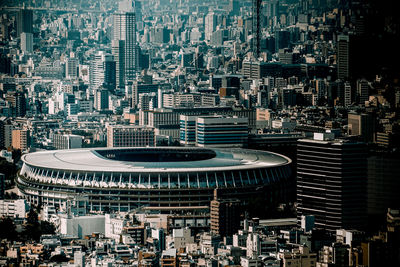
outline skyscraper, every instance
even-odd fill
[[[252,19],[252,26],[253,42],[252,46],[254,55],[258,58],[260,53],[261,27],[261,21],[260,23],[261,17],[261,5],[262,1],[260,0],[253,0]]]
[[[19,37],[23,32],[28,33],[33,33],[33,11],[29,9],[20,9],[17,15],[17,36]]]
[[[359,80],[357,80],[357,89],[358,101],[360,105],[365,105],[365,102],[369,100],[369,85],[367,80],[363,79]]]
[[[353,142],[348,140],[334,140],[331,134],[323,133],[314,133],[314,140],[304,139],[298,141],[297,155],[297,201],[298,203],[297,214],[299,221],[302,215],[315,215],[315,226],[321,228],[331,231],[342,228],[349,229],[361,229],[365,223],[367,197],[366,186],[367,180],[366,151],[366,147],[364,143]]]
[[[205,18],[205,39],[206,41],[210,41],[211,39],[212,33],[215,31],[217,22],[217,18],[214,12],[209,12]]]
[[[115,89],[116,77],[116,65],[112,55],[108,54],[103,51],[99,51],[98,53],[93,55],[90,63],[89,70],[90,89],[93,94],[98,88],[103,87],[108,89],[112,91]]]
[[[32,33],[22,32],[20,36],[21,36],[21,50],[26,53],[32,53],[33,51],[33,35]]]
[[[136,18],[134,6],[133,1],[125,1],[120,4],[120,10],[114,14],[113,21],[113,40],[121,40],[125,41],[124,49],[125,65],[125,78],[128,82],[134,79],[138,64],[137,52],[136,35]]]
[[[338,79],[347,80],[348,80],[349,76],[350,76],[349,69],[349,36],[345,35],[340,35],[338,36],[337,49],[337,73]]]
[[[78,67],[77,69],[78,63],[78,59],[74,58],[69,58],[66,62],[66,78],[69,79],[73,79],[77,78],[78,74]]]
[[[108,90],[103,88],[100,88],[95,91],[94,100],[94,108],[99,111],[108,110],[109,108],[109,92]]]
[[[352,102],[352,91],[351,84],[349,82],[345,82],[344,85],[344,106],[347,107],[351,106]]]
[[[114,59],[116,63],[116,84],[118,88],[123,90],[125,86],[125,41],[123,40],[112,40],[112,53],[114,57]]]

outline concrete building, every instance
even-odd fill
[[[246,118],[233,117],[217,116],[206,116],[202,117],[198,117],[196,121],[196,145],[202,147],[243,147],[247,145],[248,133],[248,119]]]
[[[107,127],[107,147],[142,147],[155,146],[155,137],[154,128],[149,127],[137,126],[124,126],[120,125],[112,126],[111,125]]]
[[[60,218],[60,233],[64,235],[68,235],[77,236],[78,238],[82,238],[86,235],[90,235],[93,233],[105,233],[105,215],[95,215],[93,216],[88,216],[72,217],[66,216]]]
[[[12,131],[12,147],[15,149],[19,149],[22,151],[27,151],[30,146],[30,131],[28,130],[19,130],[17,129]]]
[[[26,200],[24,199],[19,199],[15,200],[0,200],[0,217],[6,217],[21,218],[25,218],[26,212],[28,212],[29,208],[29,206]]]
[[[92,55],[91,58],[89,68],[89,87],[92,93],[94,94],[96,90],[101,89],[99,88],[104,88],[110,91],[114,91],[116,86],[116,63],[112,54],[107,53],[103,51],[99,51]]]
[[[94,108],[99,111],[109,110],[109,92],[107,89],[103,88],[100,88],[95,91],[94,100]]]
[[[239,230],[240,226],[240,210],[239,212],[241,202],[236,199],[221,199],[218,189],[214,189],[214,200],[211,201],[210,208],[210,219],[211,223],[210,228],[211,232],[222,237],[231,236]]]
[[[364,141],[362,142],[370,143],[374,141],[375,131],[375,123],[374,116],[371,114],[363,113],[359,114],[355,113],[348,113],[348,134],[351,135],[360,136],[360,140]]]
[[[311,253],[309,248],[305,246],[300,246],[300,247],[292,250],[292,252],[280,252],[279,251],[278,256],[281,260],[281,266],[286,267],[301,267],[305,266],[310,267],[315,267],[317,262],[317,254],[315,253]]]
[[[169,250],[164,250],[161,255],[161,267],[174,267],[178,266],[178,262],[177,256],[176,249],[167,249]]]
[[[22,32],[21,35],[21,50],[26,53],[32,53],[33,51],[33,35],[32,33]]]
[[[57,149],[66,149],[81,148],[82,146],[82,136],[69,134],[53,134],[53,146]]]
[[[172,238],[172,240],[167,239],[167,244],[171,244],[172,241],[173,243],[173,247],[178,250],[186,247],[186,245],[190,243],[194,243],[194,236],[191,235],[191,230],[188,228],[182,228],[180,229],[173,229]]]
[[[350,246],[346,244],[340,243],[335,243],[331,245],[333,246],[325,246],[320,250],[319,255],[319,259],[317,263],[316,262],[316,267],[342,266],[349,266],[350,260]]]
[[[213,12],[209,12],[205,18],[205,39],[206,41],[210,41],[213,33],[216,29],[217,23],[217,17],[215,13]]]
[[[263,264],[261,260],[256,258],[255,259],[246,257],[241,257],[240,260],[240,266],[245,267],[259,267],[263,266]]]
[[[12,133],[13,127],[12,123],[10,119],[6,117],[0,117],[0,148],[7,148],[11,147],[12,143]]]
[[[74,253],[74,266],[77,267],[84,267],[86,266],[85,257],[85,253],[81,251],[77,251],[75,252]]]
[[[67,79],[74,79],[78,77],[78,63],[79,63],[77,58],[68,58],[66,62],[66,71],[65,75]]]
[[[194,116],[180,115],[180,143],[184,145],[195,145],[196,143],[196,120],[197,116]]]
[[[127,221],[124,217],[118,216],[114,214],[105,214],[105,237],[113,239],[117,242],[119,242],[119,241],[123,232],[123,228],[127,225]]]

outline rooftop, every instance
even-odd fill
[[[145,148],[108,148],[57,150],[31,153],[23,156],[22,159],[25,163],[31,166],[53,169],[83,171],[131,172],[154,172],[167,171],[188,172],[236,170],[271,167],[289,164],[291,160],[284,156],[270,152],[244,149],[215,149],[172,147],[161,147]]]

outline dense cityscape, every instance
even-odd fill
[[[0,266],[131,266],[208,267],[231,266],[258,267],[345,267],[400,266],[400,45],[400,20],[393,2],[372,0],[94,0],[1,0],[0,8]]]

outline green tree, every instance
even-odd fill
[[[16,227],[13,220],[9,217],[5,217],[0,220],[0,239],[6,239],[10,241],[12,241],[17,240],[18,236],[16,231]]]
[[[36,211],[35,211],[33,207],[31,207],[27,215],[27,224],[31,224],[33,225],[38,224],[39,220],[38,222],[38,215]]]
[[[27,222],[25,226],[25,230],[24,233],[26,238],[30,240],[32,240],[39,241],[41,234],[41,228],[39,223],[38,216],[37,212],[31,207],[30,211],[28,213],[27,218]]]
[[[40,224],[40,229],[41,235],[46,234],[55,234],[55,228],[54,224],[47,221],[41,221]]]

